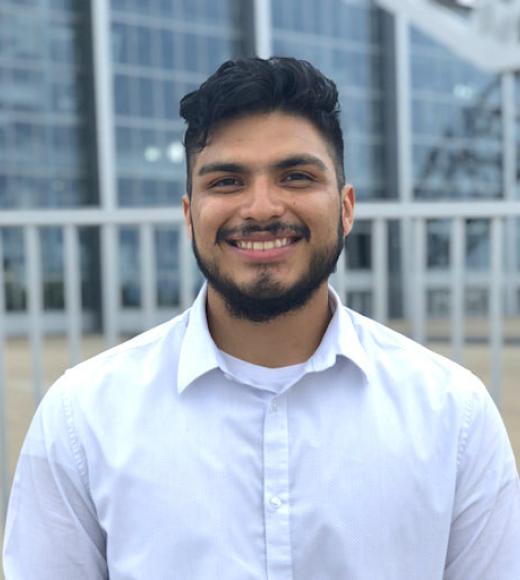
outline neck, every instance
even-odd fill
[[[221,350],[237,358],[254,364],[273,368],[292,365],[306,361],[316,350],[331,319],[328,297],[328,285],[323,283],[304,306],[296,311],[285,314],[267,322],[259,323],[233,317],[228,310],[222,297],[210,286],[208,287],[207,308],[208,326],[213,339]]]

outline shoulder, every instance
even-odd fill
[[[347,308],[344,312],[350,319],[357,337],[369,362],[370,380],[389,395],[404,404],[431,409],[452,408],[464,422],[464,415],[470,414],[479,401],[487,401],[490,397],[483,382],[469,370],[442,355],[438,354],[396,331]]]
[[[180,348],[189,319],[190,311],[188,310],[178,316],[135,337],[101,353],[67,370],[48,391],[41,404],[44,411],[60,406],[72,414],[75,408],[81,408],[81,412],[103,415],[105,410],[124,401],[129,404],[132,398],[139,399],[147,395],[147,391],[165,383],[160,380],[166,375],[170,377],[169,384],[175,387],[176,370]]]

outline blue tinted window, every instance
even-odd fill
[[[158,286],[157,293],[157,301],[160,306],[175,306],[179,304],[180,297],[179,284],[179,261],[178,257],[179,239],[179,234],[178,230],[158,228],[155,233],[156,259],[156,266]]]
[[[111,5],[112,9],[117,10],[125,10],[129,4],[129,0],[110,0]]]
[[[150,29],[143,27],[136,27],[136,47],[137,55],[136,59],[139,64],[144,65],[151,65],[152,61],[152,38]]]
[[[131,87],[129,78],[123,75],[115,75],[114,88],[115,110],[117,114],[126,115],[130,114],[130,101]]]
[[[137,274],[140,270],[139,249],[139,238],[137,229],[132,227],[124,227],[119,230],[119,260],[120,292],[120,305],[126,307],[135,307],[140,305],[141,300],[139,279]]]
[[[200,52],[199,35],[192,33],[186,33],[184,36],[184,70],[191,71],[200,71]]]
[[[179,181],[168,181],[164,183],[165,193],[165,202],[170,205],[176,205],[180,203],[185,192],[184,184]]]
[[[161,66],[168,69],[173,69],[175,66],[175,52],[174,33],[169,30],[161,30],[159,34],[160,36],[160,44]]]
[[[116,148],[119,154],[127,154],[131,152],[132,146],[131,137],[132,133],[130,128],[124,127],[116,127]]]
[[[40,72],[17,69],[14,69],[11,79],[12,85],[11,94],[9,101],[10,107],[16,110],[36,111],[42,109],[44,104],[42,100],[41,90],[44,85],[43,80],[43,76]]]
[[[76,37],[74,28],[72,26],[60,25],[61,26],[56,26],[51,29],[50,50],[50,54],[53,61],[58,62],[72,64],[76,61],[78,57],[76,49]]]
[[[129,27],[123,24],[115,23],[112,27],[112,49],[114,61],[118,63],[129,63],[131,59],[130,57],[129,42]]]
[[[83,109],[83,99],[81,94],[79,92],[78,80],[71,80],[61,79],[52,84],[51,89],[51,106],[54,111],[69,112],[74,112]]]
[[[171,119],[179,119],[178,109],[179,111],[179,91],[177,86],[175,82],[167,80],[162,83],[163,91],[163,98],[164,114],[166,118]]]
[[[154,83],[151,79],[145,78],[138,79],[139,113],[140,115],[146,117],[151,117],[155,114],[154,91]]]
[[[118,178],[118,197],[119,205],[123,207],[133,206],[136,205],[136,185],[135,180],[128,178]]]
[[[154,11],[160,13],[161,15],[170,17],[175,14],[175,0],[156,0],[153,7]]]

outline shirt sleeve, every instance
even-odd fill
[[[520,485],[513,452],[501,417],[486,389],[480,383],[473,393],[466,410],[465,425],[460,443],[458,473],[455,501],[444,580],[484,579],[515,580],[520,579]]]
[[[6,580],[98,580],[108,578],[105,554],[106,538],[97,520],[94,506],[88,493],[86,468],[81,449],[74,430],[72,410],[68,402],[66,381],[62,377],[48,392],[41,403],[33,419],[22,448],[14,478],[8,509],[5,533],[3,559]]]

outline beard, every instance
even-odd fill
[[[192,237],[192,248],[199,268],[211,287],[222,297],[228,311],[234,318],[243,319],[258,323],[267,322],[302,308],[310,299],[316,291],[329,277],[336,269],[337,262],[345,244],[342,224],[340,215],[335,242],[326,247],[315,250],[311,257],[308,270],[290,286],[286,287],[274,278],[269,265],[259,265],[257,278],[246,286],[240,287],[229,277],[221,274],[215,262],[211,262],[202,257],[197,246],[195,232]],[[283,228],[279,223],[265,229],[270,230]],[[309,243],[309,240],[302,239],[299,243]],[[217,240],[222,237],[217,234]],[[261,231],[259,227],[255,231]]]

